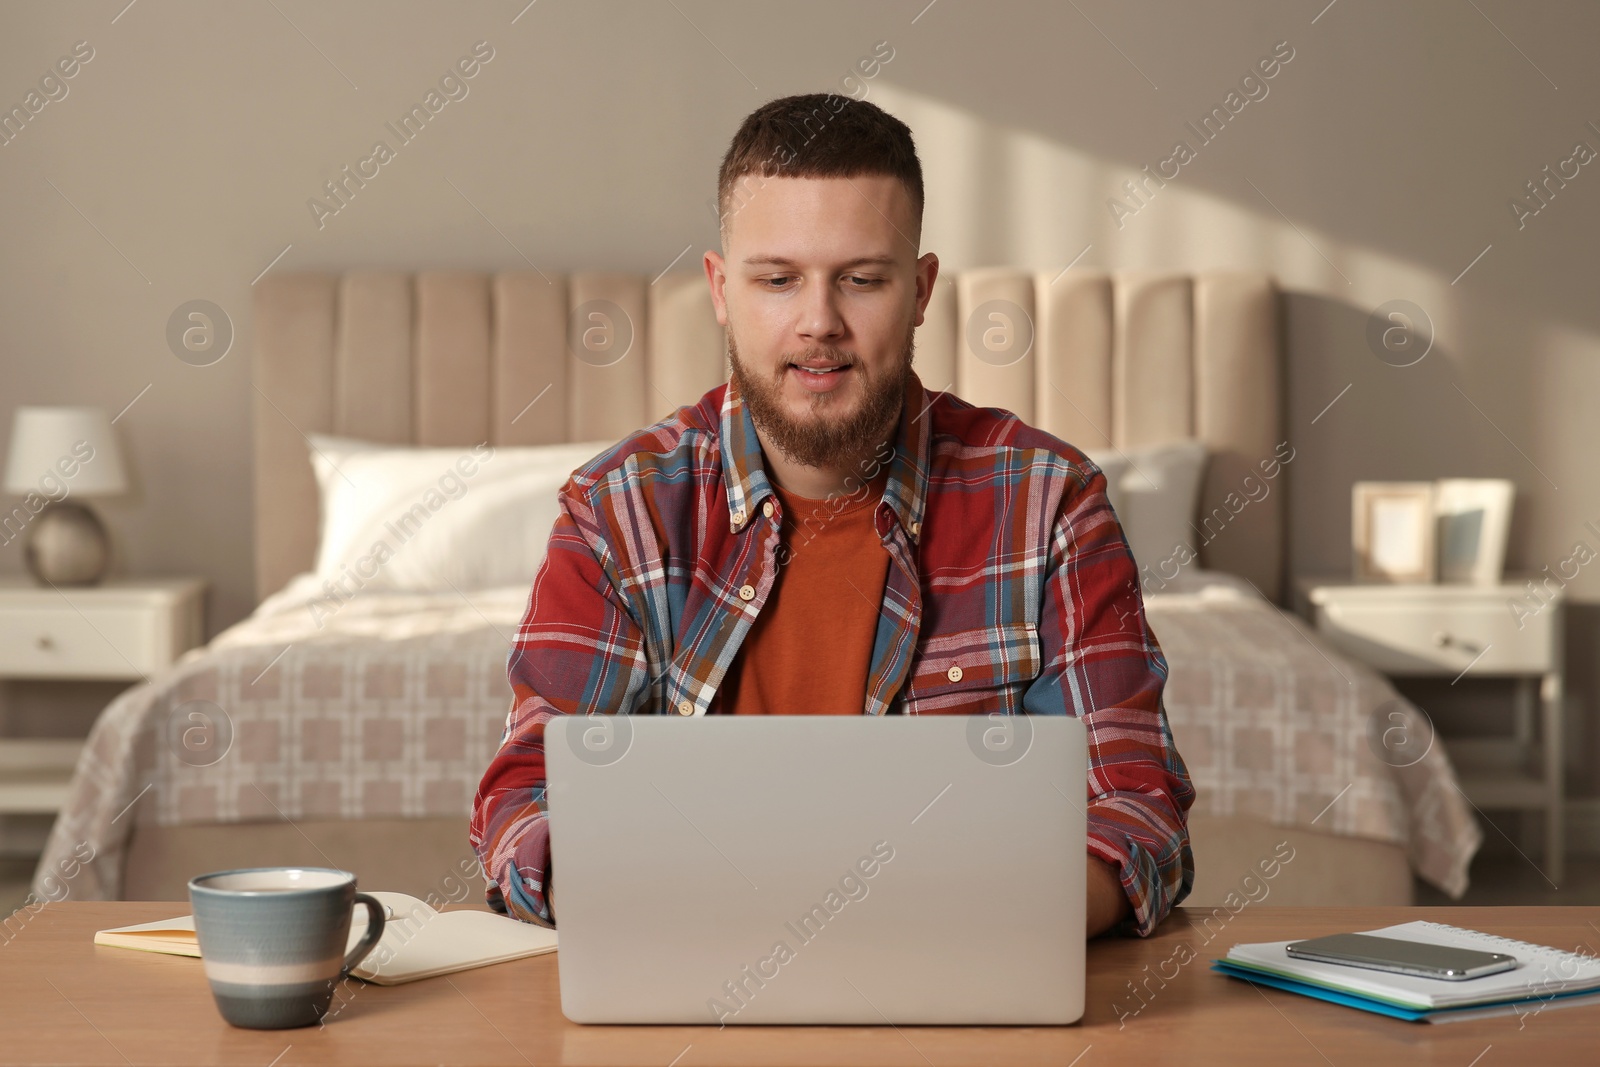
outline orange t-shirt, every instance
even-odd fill
[[[885,480],[881,477],[862,494],[815,501],[775,488],[783,510],[780,532],[785,549],[773,588],[719,689],[722,714],[863,714],[866,686],[890,558],[876,529],[875,516]]]

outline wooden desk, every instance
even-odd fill
[[[1515,1062],[1544,1065],[1594,1062],[1600,1005],[1444,1025],[1407,1024],[1210,974],[1208,963],[1235,942],[1288,939],[1432,918],[1569,949],[1600,946],[1600,933],[1588,908],[1304,909],[1250,905],[1224,923],[1182,909],[1150,940],[1116,939],[1090,945],[1087,1012],[1081,1025],[1060,1028],[590,1027],[568,1023],[560,1013],[556,956],[538,957],[393,988],[362,986],[333,1022],[321,1028],[268,1032],[233,1029],[217,1015],[199,960],[94,946],[95,929],[169,917],[183,905],[141,902],[52,904],[0,936],[0,1063],[229,1064],[281,1067],[309,1064],[620,1064],[683,1067],[704,1064],[1042,1064],[1102,1067],[1114,1064],[1349,1064],[1428,1063],[1469,1067],[1493,1044],[1483,1067]],[[1141,1008],[1128,983],[1148,977],[1148,1002]]]

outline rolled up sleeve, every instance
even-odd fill
[[[1064,500],[1054,522],[1052,564],[1044,583],[1039,626],[1042,668],[1023,700],[1029,714],[1074,714],[1085,723],[1088,741],[1087,823],[1089,853],[1117,868],[1133,916],[1118,929],[1145,937],[1188,894],[1195,876],[1186,819],[1195,792],[1171,733],[1161,700],[1168,667],[1145,615],[1135,562],[1105,494],[1105,478],[1091,463],[1084,487]]]
[[[647,675],[640,631],[602,561],[605,554],[591,511],[572,482],[562,489],[560,512],[509,655],[508,673],[513,699],[499,747],[483,777],[474,799],[468,837],[487,875],[486,903],[495,910],[527,922],[554,926],[550,895],[552,880],[544,740],[546,725],[559,715],[630,713],[644,690]]]

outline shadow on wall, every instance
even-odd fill
[[[1529,538],[1529,477],[1539,477],[1496,427],[1513,431],[1531,420],[1529,389],[1489,388],[1464,372],[1460,356],[1437,330],[1426,310],[1406,301],[1390,301],[1372,310],[1316,293],[1290,291],[1283,298],[1288,390],[1287,426],[1297,454],[1290,504],[1289,551],[1292,573],[1342,573],[1350,568],[1351,486],[1361,480],[1431,480],[1443,477],[1496,477],[1513,479],[1520,489],[1508,560],[1516,568]]]
[[[1518,485],[1506,562],[1506,572],[1557,573],[1565,552],[1543,559],[1538,546],[1553,545],[1568,551],[1577,539],[1600,552],[1600,542],[1577,519],[1585,502],[1563,500],[1551,487],[1566,480],[1555,464],[1579,462],[1584,454],[1569,443],[1548,442],[1538,432],[1551,423],[1547,394],[1561,383],[1540,380],[1526,357],[1464,367],[1459,354],[1422,319],[1413,322],[1414,340],[1425,342],[1412,351],[1386,349],[1381,335],[1402,325],[1391,319],[1374,324],[1374,311],[1318,294],[1293,291],[1282,294],[1288,389],[1286,424],[1297,453],[1288,487],[1288,568],[1291,576],[1350,573],[1351,485],[1360,480],[1428,480],[1455,476],[1508,478]],[[1591,724],[1600,696],[1600,604],[1576,602],[1569,587],[1564,626],[1569,732],[1566,745],[1569,794],[1592,795],[1600,789],[1600,738]],[[1513,336],[1498,313],[1468,306],[1456,309],[1458,329],[1506,353],[1529,353],[1548,343],[1531,322],[1519,323]],[[1578,510],[1569,513],[1542,504],[1550,495]]]
[[[1569,794],[1592,796],[1600,792],[1600,732],[1595,729],[1596,694],[1600,692],[1600,604],[1568,602],[1565,609],[1564,648],[1566,669],[1568,742],[1565,752]]]

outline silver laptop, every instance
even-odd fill
[[[562,1012],[579,1023],[1054,1025],[1077,1022],[1084,1007],[1086,737],[1081,721],[1064,716],[597,716],[554,719],[545,734]]]

